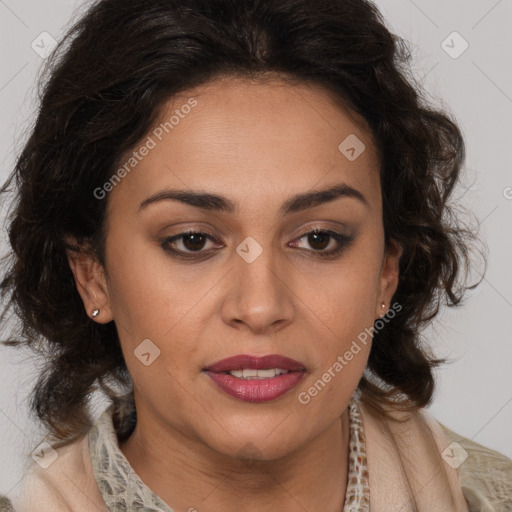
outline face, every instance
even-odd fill
[[[262,458],[273,459],[292,452],[325,431],[345,410],[367,363],[371,342],[352,344],[380,315],[382,301],[388,307],[397,285],[399,252],[395,246],[385,249],[378,161],[371,136],[322,89],[309,85],[292,85],[281,82],[256,83],[237,79],[215,81],[170,100],[158,123],[136,149],[139,156],[124,168],[129,170],[101,200],[108,201],[105,266],[71,263],[88,313],[100,306],[97,322],[115,321],[126,363],[133,380],[139,421],[171,436],[183,436],[218,453],[233,456],[251,444]],[[260,369],[289,369],[282,376],[259,372],[260,379],[246,379],[221,371],[257,366],[254,360],[235,361],[231,367],[221,363],[214,371],[205,371],[219,361],[241,355],[259,357],[278,354],[295,362],[279,359],[260,361]],[[332,189],[338,192],[318,194]]]

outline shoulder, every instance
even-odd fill
[[[88,512],[92,507],[100,511],[105,510],[94,476],[88,449],[89,443],[89,436],[87,435],[78,440],[55,450],[49,446],[42,452],[39,463],[33,463],[23,480],[18,494],[10,498],[15,512],[32,512],[36,510],[40,512]]]
[[[500,453],[477,443],[454,432],[441,424],[443,430],[455,449],[459,451],[457,468],[463,492],[472,512],[480,511],[499,512],[512,511],[512,460]]]
[[[381,451],[387,457],[388,453],[399,452],[401,464],[413,455],[416,460],[421,460],[421,467],[426,467],[429,457],[440,460],[440,466],[450,479],[452,489],[458,488],[469,512],[512,512],[512,460],[500,453],[477,443],[452,431],[439,422],[427,409],[421,409],[411,412],[397,412],[391,409],[392,417],[399,421],[391,421],[370,413],[372,408],[363,406],[371,432],[378,441],[385,436],[383,432],[387,431],[394,442],[388,442],[389,448],[385,451],[381,448],[382,442],[374,443],[374,451]],[[423,445],[425,449],[420,456],[416,456],[419,446]],[[377,470],[379,470],[380,463],[385,464],[386,460],[381,457]],[[429,438],[435,439],[435,445],[429,442]],[[388,466],[386,472],[393,471]]]

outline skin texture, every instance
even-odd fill
[[[378,160],[371,135],[345,113],[327,92],[314,85],[220,79],[171,99],[162,113],[163,122],[192,97],[198,103],[108,195],[108,222],[105,269],[89,256],[68,256],[87,314],[100,307],[96,322],[116,322],[125,360],[133,380],[138,417],[137,429],[120,448],[143,481],[175,510],[221,511],[314,510],[341,511],[346,489],[349,438],[347,406],[367,363],[370,342],[307,404],[301,404],[297,395],[311,387],[348,349],[355,338],[385,312],[397,287],[400,249],[395,243],[385,250]],[[295,388],[272,402],[248,403],[224,394],[201,370],[220,359],[239,354],[264,355],[274,353],[292,358],[304,364],[307,374]],[[157,201],[139,210],[142,201],[166,189],[195,190],[224,195],[237,204],[235,212],[208,211],[171,200]],[[306,210],[282,216],[278,209],[292,195],[320,190],[343,182],[364,194],[366,204],[353,197],[341,197]],[[201,245],[186,238],[177,239],[171,247],[192,254],[197,246],[202,252],[189,261],[177,259],[163,249],[164,239],[190,228],[213,236]],[[322,258],[317,254],[339,247],[334,237],[315,242],[308,234],[316,227],[355,237],[337,256]],[[364,152],[352,162],[338,150],[340,142],[353,133],[367,146]],[[161,354],[147,367],[133,353],[143,339],[151,339]],[[256,239],[264,252],[249,264],[235,250],[248,236]]]

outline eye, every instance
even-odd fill
[[[191,231],[187,231],[166,239],[161,244],[164,250],[173,254],[186,258],[190,255],[194,256],[194,253],[200,253],[209,252],[203,250],[208,241],[213,242],[216,240],[210,235],[203,232]]]
[[[206,254],[212,252],[206,247],[209,242],[216,242],[215,238],[207,233],[192,230],[186,232],[180,233],[171,237],[164,239],[161,245],[164,250],[177,258],[185,259],[195,259],[202,254]],[[338,254],[353,241],[354,237],[342,234],[329,230],[324,230],[316,229],[302,235],[298,240],[306,239],[307,243],[312,247],[306,251],[316,256],[323,257],[333,257]],[[293,242],[289,245],[293,247],[303,248],[298,242]],[[334,245],[330,250],[324,250],[328,247]]]
[[[309,249],[308,252],[314,253],[315,256],[325,257],[334,256],[338,254],[354,240],[352,236],[345,235],[329,230],[324,230],[316,229],[302,235],[299,240],[305,239],[312,249]],[[303,247],[296,242],[292,243],[294,247]],[[329,250],[324,250],[328,247],[334,245],[334,247]]]

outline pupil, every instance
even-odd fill
[[[190,250],[198,250],[202,249],[204,244],[205,238],[203,235],[199,234],[189,234],[184,237],[184,238],[183,242],[186,248]],[[191,243],[187,243],[187,240],[193,242]]]
[[[329,235],[325,233],[313,233],[309,235],[309,242],[312,247],[318,249],[325,249],[326,246],[328,246]],[[318,241],[319,238],[320,240],[320,246],[322,247],[315,247],[315,245]],[[328,243],[321,243],[322,239]],[[313,242],[310,241],[313,239]]]

